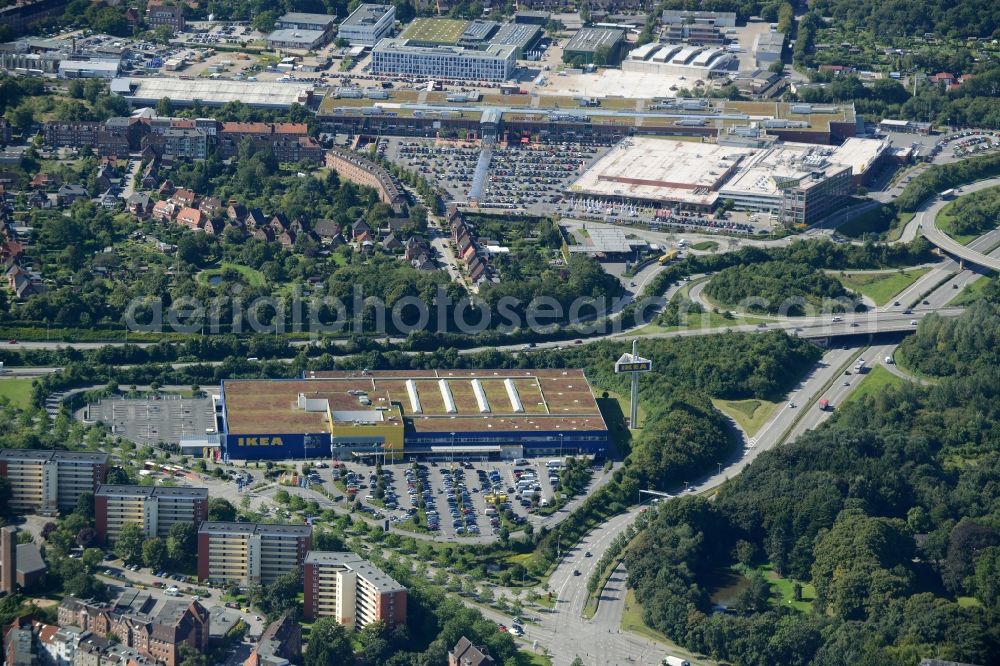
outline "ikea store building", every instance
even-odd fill
[[[325,459],[342,460],[378,457],[390,462],[419,457],[431,460],[509,458],[531,455],[608,454],[609,432],[583,370],[540,370],[439,370],[417,371],[314,372],[299,380],[225,380],[215,403],[223,457],[233,460]]]

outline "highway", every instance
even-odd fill
[[[687,655],[683,650],[666,647],[636,634],[620,631],[621,615],[624,605],[623,569],[615,575],[601,595],[602,601],[593,619],[587,621],[581,615],[587,600],[586,585],[605,549],[635,518],[643,508],[635,507],[629,511],[614,517],[590,533],[576,547],[568,547],[561,561],[549,579],[549,587],[558,597],[555,612],[538,614],[539,624],[526,626],[528,645],[537,640],[551,652],[555,666],[567,666],[578,654],[587,664],[659,664],[665,654]],[[824,388],[842,374],[842,368],[852,363],[859,353],[857,348],[836,348],[826,352],[821,360],[792,390],[770,421],[751,438],[744,437],[744,447],[721,465],[721,470],[690,482],[687,494],[707,492],[739,473],[760,454],[785,440],[800,414],[818,410],[813,404],[823,394]],[[511,617],[486,609],[485,614],[495,621],[509,624]],[[683,486],[673,490],[679,495],[685,492]],[[694,663],[711,663],[687,657]]]
[[[936,225],[937,214],[950,202],[936,198],[923,204],[914,219],[919,226],[921,232],[929,241],[942,250],[950,254],[973,264],[995,271],[1000,271],[1000,259],[983,253],[956,241],[939,229]],[[1000,178],[991,178],[962,187],[961,195],[1000,186]]]

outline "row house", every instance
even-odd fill
[[[465,265],[470,281],[475,284],[488,279],[488,267],[480,252],[471,226],[467,224],[456,206],[450,206],[448,210],[448,220],[451,227],[451,239],[455,245],[457,259]]]

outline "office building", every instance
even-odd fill
[[[208,517],[208,492],[207,488],[118,485],[100,485],[95,494],[95,512],[96,528],[103,542],[114,543],[123,526],[130,523],[140,524],[146,537],[166,537],[172,525],[181,522],[197,526]]]
[[[153,29],[160,26],[165,26],[176,32],[183,31],[187,25],[183,13],[183,7],[179,4],[167,4],[160,2],[148,2],[146,10],[145,19],[146,25]]]
[[[108,454],[101,452],[77,452],[45,450],[5,449],[0,452],[0,477],[5,478],[10,486],[10,508],[19,511],[36,511],[50,513],[63,509],[73,509],[81,493],[92,493],[104,480],[107,472]]]
[[[350,629],[360,628],[381,620],[389,629],[406,624],[406,606],[407,590],[392,578],[360,557],[350,552],[334,552],[310,551],[305,559],[304,580],[304,617],[311,620],[321,617],[335,617],[337,621]]]
[[[565,46],[563,54],[563,62],[575,65],[591,64],[613,66],[620,62],[622,50],[625,42],[625,30],[616,28],[583,28],[574,35]]]
[[[390,36],[395,22],[395,6],[383,4],[360,4],[338,27],[337,37],[348,40],[351,46],[374,46],[380,39]]]
[[[465,29],[459,37],[457,45],[466,48],[477,48],[483,44],[499,29],[500,25],[498,22],[484,19],[476,19],[469,22]]]
[[[311,527],[307,525],[289,525],[206,521],[201,524],[198,533],[198,578],[203,581],[218,582],[234,582],[245,585],[254,584],[270,584],[281,575],[302,566],[312,542]]]
[[[458,47],[424,47],[411,45],[405,39],[382,39],[372,51],[371,73],[382,75],[412,75],[435,79],[445,79],[471,81],[503,81],[511,78],[516,62],[516,48],[506,45],[491,45],[482,50],[469,50]]]

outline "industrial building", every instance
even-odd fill
[[[821,218],[846,198],[856,184],[864,183],[888,153],[889,142],[851,137],[840,147],[778,142],[774,140],[748,142],[744,145],[698,143],[660,138],[636,138],[624,141],[595,164],[567,189],[570,194],[617,201],[625,201],[667,209],[678,208],[708,214],[723,200],[730,200],[736,209],[770,213],[787,224],[809,224]]]
[[[302,566],[312,543],[312,531],[310,525],[292,525],[206,521],[201,523],[198,532],[198,552],[197,573],[199,581],[220,582],[234,582],[244,585],[257,584],[268,585],[280,576]]]
[[[354,553],[311,551],[306,556],[304,570],[304,600],[303,617],[309,621],[324,617],[335,617],[338,622],[350,629],[359,629],[376,622],[383,622],[389,630],[406,624],[407,610],[407,590],[391,577]]]
[[[121,64],[121,58],[73,58],[60,60],[58,67],[58,77],[67,79],[92,78],[112,79],[119,75]]]
[[[330,458],[346,460],[378,456],[398,460],[410,455],[434,459],[519,457],[524,454],[606,454],[609,446],[608,430],[583,370],[432,370],[424,371],[316,372],[300,380],[224,380],[216,407],[224,455],[230,459],[263,459]]]
[[[191,523],[196,527],[208,518],[208,492],[207,488],[126,485],[100,485],[95,494],[95,516],[96,528],[103,543],[114,543],[124,525],[132,523],[140,525],[146,537],[166,537],[174,523]]]
[[[445,46],[431,47],[415,46],[405,39],[382,39],[372,51],[371,72],[380,75],[412,75],[430,78],[472,81],[504,81],[511,78],[516,62],[516,51],[514,47],[503,45],[491,45],[482,50],[474,50]]]
[[[122,96],[133,106],[155,106],[160,99],[167,97],[173,106],[192,106],[197,103],[204,106],[222,106],[229,102],[238,101],[250,107],[287,109],[295,102],[306,106],[311,103],[313,92],[312,85],[289,82],[256,82],[232,80],[189,79],[160,77],[114,78],[111,83],[111,92]]]
[[[520,59],[536,45],[542,36],[543,30],[542,26],[533,24],[509,23],[502,26],[489,40],[491,44],[515,46],[516,52],[516,57]]]
[[[395,21],[395,6],[388,4],[361,4],[339,25],[337,37],[348,40],[351,46],[373,46],[381,39],[391,34]]]
[[[622,63],[622,70],[626,72],[649,73],[674,76],[691,79],[708,79],[712,77],[724,75],[738,67],[738,57],[724,49],[697,46],[669,45],[650,43],[634,49]]]
[[[730,28],[736,26],[737,17],[735,12],[718,12],[687,10],[664,10],[661,15],[662,23],[666,24],[681,23],[686,23],[696,25],[709,25]]]
[[[620,62],[625,40],[625,30],[614,28],[583,28],[576,33],[564,47],[563,62],[577,65],[588,64],[593,64],[613,66]]]
[[[781,56],[784,46],[785,36],[783,32],[771,32],[759,33],[755,38],[753,46],[753,51],[757,67],[767,68],[773,63],[781,61]]]
[[[336,22],[336,15],[296,12],[289,12],[279,17],[275,24],[275,29],[303,30],[330,31]]]
[[[5,449],[0,452],[0,477],[6,479],[10,488],[9,507],[18,511],[37,511],[45,513],[53,513],[59,510],[74,508],[80,495],[84,493],[93,493],[106,477],[108,461],[108,454],[101,452],[78,452],[47,450]]]

